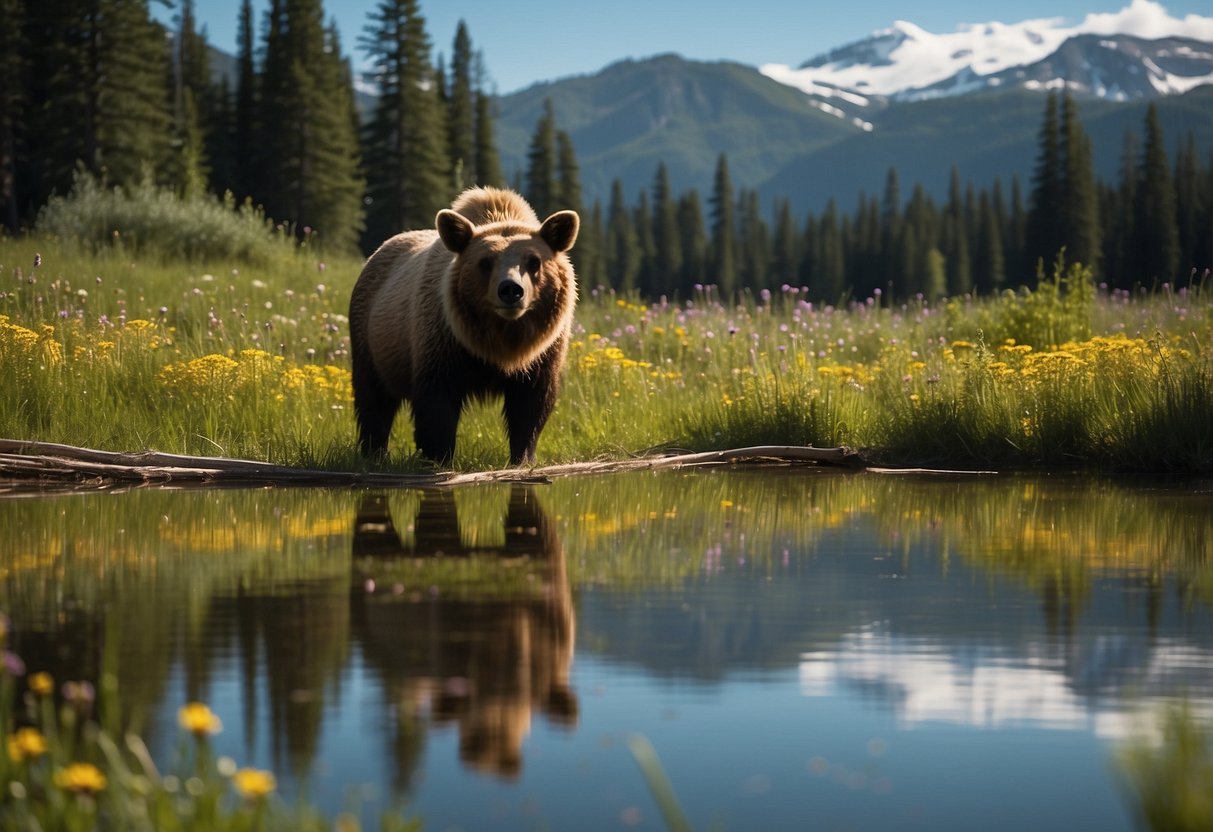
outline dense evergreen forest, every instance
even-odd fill
[[[721,154],[707,203],[696,190],[672,193],[665,165],[658,166],[650,189],[628,195],[617,180],[607,205],[583,205],[575,147],[550,103],[534,127],[524,171],[503,172],[494,137],[494,95],[466,24],[457,27],[447,61],[435,53],[416,0],[381,0],[359,40],[371,60],[364,79],[380,91],[370,113],[357,112],[352,68],[320,0],[272,0],[262,20],[255,20],[250,0],[241,4],[236,79],[211,71],[205,35],[197,28],[192,0],[181,0],[171,31],[153,21],[146,0],[0,0],[0,226],[12,234],[36,227],[39,211],[53,195],[69,193],[77,176],[90,175],[118,188],[151,179],[183,196],[208,192],[251,201],[296,235],[335,251],[367,252],[399,229],[430,226],[436,211],[472,184],[510,185],[524,192],[541,216],[563,207],[582,212],[583,231],[574,254],[583,285],[687,297],[700,285],[715,284],[722,296],[802,285],[817,299],[959,295],[1027,285],[1059,253],[1093,268],[1100,281],[1121,288],[1200,278],[1213,262],[1213,160],[1198,159],[1195,136],[1182,137],[1172,163],[1154,108],[1148,109],[1141,135],[1126,135],[1119,182],[1097,182],[1077,101],[1068,94],[1044,95],[1037,162],[1026,187],[1017,180],[978,189],[953,170],[947,201],[938,205],[919,184],[906,188],[890,168],[883,194],[863,194],[847,209],[832,202],[819,214],[796,218],[787,202],[760,206],[756,191],[732,185],[727,157]]]

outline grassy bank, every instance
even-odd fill
[[[683,302],[644,303],[584,286],[561,401],[539,444],[540,463],[626,455],[657,448],[711,449],[760,443],[850,445],[888,463],[1013,468],[1035,467],[1184,472],[1213,471],[1213,311],[1207,289],[1196,286],[1130,294],[1104,292],[1081,267],[1058,264],[1035,291],[990,298],[891,304],[878,297],[834,307],[811,303],[797,286],[723,305],[708,287]],[[251,457],[282,463],[344,468],[359,465],[350,397],[346,306],[360,263],[285,249],[256,261],[195,263],[117,248],[93,249],[45,238],[0,241],[0,412],[0,435],[105,448]],[[496,404],[471,409],[461,427],[456,466],[469,469],[504,465],[507,451]],[[401,414],[388,467],[425,467],[413,455],[410,419]]]

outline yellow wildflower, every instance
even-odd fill
[[[186,705],[179,709],[178,720],[180,726],[196,736],[200,737],[219,733],[222,729],[222,723],[219,717],[204,703],[194,702]]]
[[[49,696],[53,691],[54,685],[53,678],[48,672],[39,672],[31,675],[28,680],[29,689],[38,696]]]
[[[268,771],[248,768],[239,769],[233,776],[232,782],[235,789],[243,797],[247,799],[260,799],[276,789],[276,780],[273,774]]]
[[[35,729],[29,727],[20,729],[8,738],[7,745],[8,757],[15,762],[22,762],[45,754],[48,749],[46,741],[42,734]]]
[[[107,784],[106,776],[93,764],[76,762],[71,764],[66,768],[58,769],[54,775],[54,783],[59,787],[72,792],[94,794],[103,790]]]

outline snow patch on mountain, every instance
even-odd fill
[[[1151,0],[1132,0],[1130,5],[1114,13],[1092,13],[1076,25],[1067,25],[1063,18],[1043,18],[1009,24],[998,22],[960,25],[954,33],[934,34],[906,21],[896,21],[892,27],[874,32],[869,38],[832,51],[794,68],[783,64],[766,64],[759,70],[772,79],[800,89],[811,95],[840,97],[848,91],[865,96],[893,96],[904,91],[926,88],[953,79],[956,94],[981,86],[980,78],[1044,60],[1070,38],[1079,35],[1129,35],[1145,39],[1181,37],[1213,43],[1213,18],[1190,14],[1181,19],[1172,16],[1161,3]],[[1173,93],[1208,81],[1163,72],[1155,86]]]

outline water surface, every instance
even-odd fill
[[[116,644],[123,716],[169,768],[179,742],[175,711],[188,700],[207,701],[224,721],[215,749],[242,764],[274,769],[288,797],[304,791],[332,814],[356,800],[367,817],[401,804],[431,829],[662,829],[661,814],[627,740],[642,735],[651,745],[695,829],[1139,829],[1139,797],[1177,805],[1182,796],[1152,793],[1117,762],[1126,748],[1168,749],[1165,716],[1179,712],[1192,732],[1213,721],[1213,492],[1199,483],[1151,484],[1022,477],[908,478],[794,467],[630,474],[440,491],[283,490],[135,490],[0,500],[0,606],[12,619],[11,644],[30,667],[61,679],[98,678],[105,644]]]

